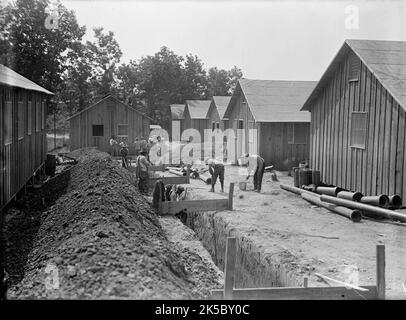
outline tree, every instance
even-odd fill
[[[97,100],[108,94],[114,93],[115,89],[115,82],[116,66],[120,61],[122,53],[118,43],[114,37],[114,33],[111,31],[104,33],[102,27],[94,29],[95,42],[87,41],[86,46],[89,51],[90,58],[87,63],[91,66],[92,76],[90,80],[92,91],[92,95],[95,100]]]
[[[49,19],[49,10],[50,4],[49,0],[17,0],[14,4],[10,3],[4,10],[3,17],[1,24],[1,29],[3,36],[3,40],[0,46],[0,55],[2,58],[2,62],[20,74],[52,91],[56,90],[62,79],[62,74],[65,70],[65,66],[64,61],[66,56],[78,42],[80,42],[85,32],[85,27],[79,27],[74,12],[67,9],[59,2],[56,5],[55,10],[57,17],[54,24],[54,28],[50,28],[46,23]]]
[[[186,55],[184,66],[183,92],[182,92],[184,100],[195,99],[203,99],[207,90],[208,83],[207,78],[206,71],[204,70],[202,61],[195,55]]]
[[[222,69],[217,69],[217,67],[210,68],[208,72],[208,86],[206,96],[209,97],[216,95],[226,96],[232,94],[236,85],[238,81],[243,75],[241,70],[235,66],[229,71]]]

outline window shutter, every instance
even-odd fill
[[[7,101],[5,102],[4,115],[4,129],[5,127],[4,134],[4,145],[7,145],[12,143],[12,130],[13,126],[12,119],[12,103],[11,101]]]
[[[359,79],[360,69],[361,63],[360,65],[360,60],[356,55],[352,53],[349,57],[349,81],[358,81]]]
[[[18,120],[18,139],[20,139],[24,138],[25,131],[24,133],[25,128],[24,115],[25,111],[23,101],[19,101],[18,104],[18,116],[17,114]]]

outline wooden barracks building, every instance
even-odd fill
[[[406,106],[406,42],[361,40],[346,40],[323,75],[301,110],[311,111],[310,140],[310,167],[321,171],[322,181],[347,189],[360,192],[365,195],[398,194],[406,198],[405,114]]]
[[[150,131],[150,123],[152,119],[133,108],[123,103],[111,95],[108,95],[96,103],[77,113],[68,118],[70,122],[70,151],[86,147],[97,147],[99,150],[108,152],[110,149],[109,140],[113,134],[119,141],[124,140],[130,145],[129,150],[130,154],[134,154],[133,145],[136,137],[148,139]]]
[[[46,159],[47,149],[46,131],[47,99],[52,93],[31,81],[7,67],[0,65],[0,122],[1,126],[0,135],[0,166],[1,170],[0,175],[0,210],[18,193],[37,171],[43,166]]]
[[[317,82],[307,81],[286,81],[264,80],[253,80],[242,78],[238,83],[223,117],[228,120],[228,126],[234,130],[236,136],[235,140],[236,160],[247,152],[258,154],[264,158],[267,165],[274,165],[278,170],[287,169],[296,165],[301,161],[307,160],[309,156],[309,137],[310,115],[299,111]],[[256,135],[251,129],[256,129]]]

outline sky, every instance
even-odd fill
[[[135,0],[119,1],[103,0],[61,0],[66,7],[75,11],[79,24],[87,27],[86,39],[92,39],[92,28],[101,26],[108,30],[113,31],[123,53],[122,62],[139,59],[143,56],[155,54],[162,46],[167,46],[178,55],[196,54],[203,62],[206,69],[215,66],[219,68],[230,69],[235,65],[242,69],[245,78],[254,79],[285,80],[318,80],[342,45],[345,39],[365,39],[406,41],[406,1],[375,0],[351,1],[314,1],[310,0],[296,1],[239,1],[225,0],[221,1],[207,0],[182,1],[166,0],[155,1]]]

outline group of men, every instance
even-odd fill
[[[261,191],[263,175],[265,170],[265,162],[263,158],[258,155],[254,154],[248,154],[248,153],[243,156],[247,163],[247,174],[246,181],[252,176],[253,177],[254,191],[259,192]],[[223,162],[219,160],[215,159],[209,159],[205,162],[209,167],[209,172],[212,176],[211,181],[211,187],[210,192],[215,192],[214,187],[217,181],[218,177],[220,182],[221,187],[221,191],[224,192],[224,174],[225,170]]]

